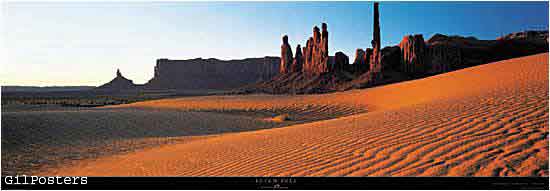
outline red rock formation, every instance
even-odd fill
[[[373,50],[373,52],[370,58],[370,72],[374,74],[370,75],[374,78],[378,78],[379,74],[382,72],[381,59],[381,43],[379,17],[379,3],[375,1],[374,5],[373,28],[373,40],[371,41]]]
[[[517,33],[495,40],[479,40],[473,37],[448,36],[436,34],[425,43],[422,35],[406,36],[398,46],[390,46],[380,49],[380,32],[375,20],[375,30],[373,36],[373,49],[357,50],[354,65],[365,63],[374,70],[370,72],[368,66],[365,73],[357,73],[356,67],[350,68],[348,64],[349,58],[340,52],[329,58],[328,72],[320,73],[316,75],[304,75],[298,72],[279,76],[250,87],[246,92],[291,93],[322,93],[334,91],[342,91],[357,88],[363,88],[399,82],[422,77],[426,74],[434,74],[496,61],[544,52],[548,52],[547,34],[527,34]],[[320,59],[320,55],[324,56],[322,48],[328,48],[322,42],[323,33],[316,27],[312,38],[311,36],[302,50],[304,63],[303,72],[315,73]],[[375,17],[379,14],[375,5]],[[360,59],[362,53],[364,58]]]
[[[399,46],[401,50],[401,63],[402,65],[401,70],[406,73],[410,75],[417,75],[424,74],[425,70],[427,67],[427,61],[428,61],[426,53],[426,45],[422,35],[409,35],[404,37]]]
[[[313,29],[313,37],[312,46],[313,46],[312,50],[312,54],[310,66],[311,67],[306,70],[306,73],[310,74],[314,74],[317,73],[317,70],[322,68],[319,68],[318,63],[320,60],[319,58],[321,54],[320,51],[321,42],[320,31],[318,27],[316,25]]]
[[[315,74],[320,73],[324,70],[326,70],[326,65],[321,65],[321,55],[323,54],[321,49],[322,47],[322,41],[321,34],[318,27],[316,25],[313,30],[313,36],[314,42],[313,40],[312,62],[311,67],[308,73],[312,73]]]
[[[327,27],[328,27],[326,23],[322,23],[321,42],[320,54],[321,53],[319,60],[320,60],[320,65],[324,65],[326,67],[328,63],[329,57],[328,46],[328,37],[329,35]],[[323,70],[322,72],[324,72]]]
[[[309,75],[316,75],[328,72],[328,62],[329,58],[328,53],[328,32],[326,23],[322,23],[322,33],[316,25],[313,29],[313,37],[309,38],[306,44],[306,48],[304,50],[305,59],[304,66],[302,71]]]
[[[337,72],[344,71],[349,64],[349,57],[342,52],[336,52],[334,57],[334,61],[331,66],[330,71],[331,72]]]
[[[291,67],[293,60],[293,54],[291,48],[291,47],[288,42],[288,37],[286,34],[282,39],[283,43],[281,46],[281,55],[280,72],[281,74],[285,74],[290,72],[291,71]]]
[[[304,64],[302,70],[305,74],[306,73],[309,71],[311,71],[312,66],[313,48],[313,37],[311,37],[307,40],[306,45],[306,47],[304,47],[303,55],[304,57]]]
[[[302,70],[304,59],[302,53],[302,49],[300,45],[298,44],[296,48],[296,51],[292,66],[291,67],[291,71],[294,72],[298,72]]]

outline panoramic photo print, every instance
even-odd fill
[[[421,177],[549,177],[548,52],[548,2],[368,2],[3,2],[3,36],[6,53],[1,72],[1,177],[33,176],[44,177]],[[281,188],[270,179],[255,179],[272,187],[257,188]],[[289,178],[282,181],[300,184],[300,179]]]

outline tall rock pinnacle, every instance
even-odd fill
[[[329,58],[328,45],[328,37],[329,33],[327,28],[328,28],[327,24],[326,23],[322,23],[322,25],[321,30],[322,28],[321,35],[321,43],[320,54],[321,52],[320,59],[320,65],[324,66],[324,68],[321,68],[319,72],[320,73],[327,72],[328,70],[328,62]]]
[[[378,75],[381,71],[382,68],[381,63],[381,46],[379,16],[379,7],[378,9],[379,3],[375,1],[374,6],[374,14],[373,18],[374,18],[373,24],[374,22],[373,29],[373,39],[371,43],[372,43],[373,52],[369,64],[370,62],[370,70],[373,74],[373,76],[378,76]]]
[[[288,42],[288,37],[286,34],[282,39],[283,44],[281,46],[281,58],[280,69],[280,73],[283,74],[289,73],[291,70],[291,66],[293,62],[293,54],[291,48],[291,47]]]
[[[303,52],[304,56],[304,63],[302,71],[309,75],[316,75],[327,72],[329,71],[328,62],[329,62],[328,49],[328,37],[329,33],[327,28],[328,28],[326,23],[322,23],[321,30],[316,25],[313,29],[313,36],[308,39],[305,47]]]
[[[296,48],[295,56],[291,67],[291,71],[294,72],[298,72],[302,70],[303,65],[304,61],[302,53],[302,49],[299,43]]]

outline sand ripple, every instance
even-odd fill
[[[225,96],[175,99],[136,103],[120,107],[229,109],[259,110],[273,108],[305,108],[309,105],[324,106],[333,105],[341,108],[368,107],[369,112],[339,118],[289,126],[282,128],[235,133],[121,155],[106,157],[93,161],[82,162],[72,167],[65,167],[42,173],[49,175],[130,176],[548,176],[548,53],[479,66],[423,79],[369,89],[322,95],[298,96],[276,96],[266,95],[244,96]],[[327,108],[315,110],[318,114],[335,108]]]

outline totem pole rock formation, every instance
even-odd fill
[[[381,64],[381,43],[379,17],[379,3],[375,1],[374,6],[373,37],[372,44],[373,52],[370,58],[370,73],[371,71],[373,77],[377,78],[381,72],[382,67]]]
[[[316,75],[327,72],[329,71],[328,64],[329,59],[328,52],[328,35],[327,24],[323,22],[322,27],[322,32],[316,25],[313,29],[313,37],[311,37],[307,40],[306,47],[304,47],[304,62],[302,71],[307,74],[312,75]]]
[[[313,29],[313,35],[311,43],[311,59],[310,57],[311,63],[308,64],[308,68],[305,68],[304,73],[311,74],[312,74],[316,73],[319,66],[318,65],[320,53],[320,42],[321,40],[320,35],[320,31],[318,27],[316,25]]]
[[[294,72],[298,72],[302,70],[304,59],[302,53],[302,49],[300,45],[298,44],[296,48],[295,56],[291,67],[291,71]]]
[[[283,44],[281,46],[281,56],[280,69],[280,73],[283,74],[289,73],[291,71],[291,67],[293,60],[293,54],[291,48],[291,47],[288,42],[288,37],[286,34],[282,39]]]
[[[401,63],[402,65],[401,70],[406,73],[410,75],[415,75],[424,73],[427,66],[427,62],[428,62],[426,46],[424,39],[422,35],[408,35],[404,37],[399,46],[401,50]]]
[[[305,73],[308,71],[310,71],[312,67],[311,67],[313,52],[313,38],[311,37],[307,40],[306,45],[303,49],[303,53],[304,61],[302,70],[304,74]]]
[[[398,82],[427,76],[486,63],[544,52],[548,52],[548,31],[529,31],[510,34],[494,40],[479,40],[474,37],[448,36],[437,33],[425,42],[422,35],[406,35],[398,45],[392,45],[382,48],[381,39],[379,2],[374,2],[372,44],[371,48],[356,50],[353,65],[349,65],[350,59],[343,52],[337,52],[333,56],[329,56],[328,45],[328,38],[329,34],[326,23],[322,23],[321,28],[314,26],[312,36],[308,38],[304,46],[297,45],[295,55],[293,55],[287,36],[283,36],[283,43],[281,47],[281,59],[274,62],[276,66],[280,66],[280,73],[293,75],[280,75],[258,84],[250,91],[256,91],[276,93],[315,93],[337,91],[342,91],[355,88],[363,88]],[[160,75],[157,68],[154,76]]]
[[[320,58],[320,64],[324,65],[326,67],[328,63],[329,58],[328,45],[328,35],[329,35],[326,23],[322,23],[321,43],[321,47],[320,52],[321,53]]]

